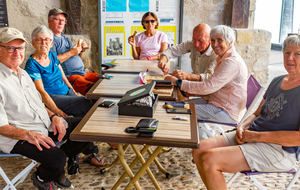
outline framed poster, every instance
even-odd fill
[[[181,43],[181,34],[182,20],[183,0],[98,0],[99,8],[99,56],[100,64],[110,62],[114,59],[133,59],[132,54],[131,46],[128,42],[128,37],[132,35],[136,31],[140,33],[144,32],[141,22],[142,16],[147,12],[152,12],[156,14],[158,18],[159,24],[158,30],[167,33],[169,46],[176,44]],[[174,59],[175,67],[180,67],[178,59]]]

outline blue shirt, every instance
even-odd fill
[[[84,69],[84,64],[82,60],[79,55],[77,55],[71,57],[61,64],[64,72],[67,78],[70,76],[75,75],[85,75],[86,73],[86,71]],[[55,54],[59,55],[69,51],[73,46],[73,45],[69,39],[65,35],[61,35],[61,37],[54,35],[54,40],[53,38],[54,43],[52,49],[51,47],[50,52],[54,52]]]
[[[292,89],[287,90],[283,90],[281,87],[282,80],[286,76],[284,75],[274,78],[270,84],[264,95],[265,100],[261,108],[261,112],[260,116],[256,118],[250,128],[250,130],[261,131],[299,131],[300,121],[300,100],[299,96],[300,92],[300,85]],[[294,153],[298,156],[300,151],[299,146],[291,147],[284,147],[283,145],[283,149],[290,153]]]
[[[49,94],[67,95],[69,88],[62,79],[62,75],[61,71],[58,66],[59,66],[60,62],[57,57],[55,53],[49,52],[48,56],[50,59],[50,65],[45,67],[39,64],[34,58],[30,57],[29,58],[26,63],[25,68],[25,69],[33,81],[39,80],[42,79],[45,91]]]

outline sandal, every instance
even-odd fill
[[[104,166],[105,164],[104,160],[103,159],[99,159],[93,152],[92,154],[83,160],[85,161],[83,162],[88,163],[95,166]],[[94,158],[96,159],[98,163],[97,163],[93,161],[93,157]],[[103,163],[101,164],[97,164],[99,163]]]

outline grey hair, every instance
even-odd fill
[[[41,26],[36,27],[33,31],[31,35],[32,40],[36,40],[35,39],[38,34],[43,33],[47,34],[47,32],[50,36],[50,40],[51,38],[53,41],[54,36],[53,32],[47,27],[45,25],[41,25]]]
[[[210,34],[210,38],[214,37],[215,35],[220,34],[224,37],[228,45],[231,41],[232,43],[231,45],[232,47],[235,41],[235,32],[230,27],[223,25],[218,25],[214,27],[211,30]]]
[[[295,34],[288,36],[284,41],[282,47],[282,52],[284,52],[287,45],[291,45],[300,47],[300,36],[296,34]]]

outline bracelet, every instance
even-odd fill
[[[85,50],[82,50],[81,53],[85,52]]]
[[[149,56],[148,55],[147,60],[152,60],[152,58],[153,57]]]
[[[182,95],[182,96],[187,97],[184,91],[182,91],[180,86],[182,83],[182,79],[178,79],[176,82],[177,86],[180,91]]]
[[[58,117],[60,116],[56,113],[50,116],[50,120],[52,123],[52,119],[54,116],[58,116]]]

